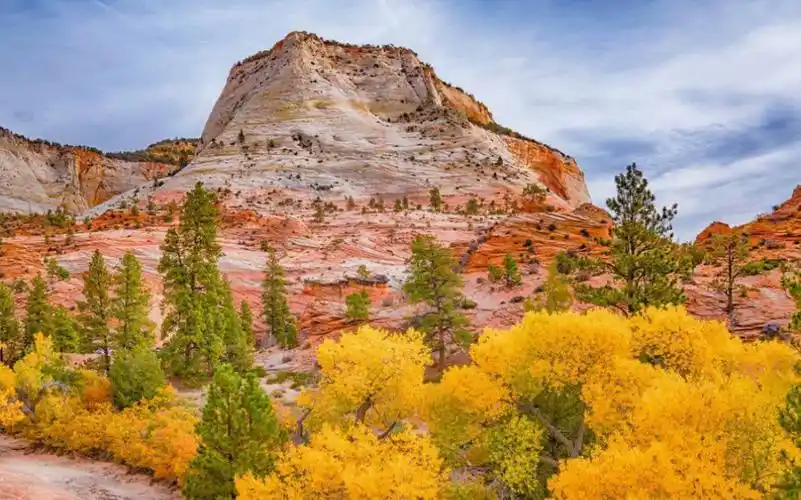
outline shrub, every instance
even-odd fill
[[[166,385],[164,373],[156,353],[143,344],[129,351],[122,351],[116,356],[109,372],[109,378],[111,382],[111,391],[114,404],[120,409],[128,407],[144,399],[151,399]]]

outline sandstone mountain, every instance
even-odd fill
[[[236,63],[202,133],[200,150],[193,163],[160,188],[161,193],[184,191],[198,179],[212,187],[235,186],[241,200],[260,208],[271,202],[273,210],[280,197],[296,200],[343,200],[347,195],[357,199],[382,198],[386,203],[405,196],[419,204],[426,200],[430,189],[437,186],[452,209],[465,203],[470,195],[500,199],[505,194],[517,197],[527,183],[536,183],[551,190],[550,204],[564,210],[591,201],[580,169],[572,158],[549,146],[521,136],[495,123],[488,108],[469,94],[440,80],[431,67],[424,63],[408,48],[351,46],[327,41],[309,33],[293,32],[269,50]]]
[[[169,209],[198,181],[217,191],[223,209],[220,236],[225,255],[220,264],[238,300],[246,300],[258,312],[265,244],[278,249],[289,278],[292,310],[300,319],[301,335],[311,342],[350,325],[344,316],[346,294],[365,289],[372,299],[371,321],[378,326],[404,328],[417,311],[401,295],[411,239],[428,232],[453,249],[464,271],[465,295],[475,303],[465,310],[477,332],[486,326],[508,326],[522,317],[522,301],[544,282],[544,266],[560,251],[599,256],[613,224],[607,213],[591,204],[582,173],[575,160],[556,149],[497,124],[488,108],[470,94],[445,82],[411,50],[392,46],[354,46],[324,40],[312,34],[296,31],[266,50],[234,65],[197,143],[187,141],[181,146],[197,153],[183,169],[188,153],[171,155],[178,167],[152,163],[157,157],[137,153],[106,155],[71,149],[62,162],[49,145],[44,154],[14,138],[15,169],[0,155],[0,172],[29,172],[0,195],[6,206],[39,205],[44,209],[75,199],[72,209],[85,215],[70,235],[31,219],[17,223],[6,240],[0,271],[7,279],[30,277],[43,270],[42,256],[51,256],[73,273],[70,279],[52,284],[58,302],[73,305],[92,250],[100,249],[113,264],[129,249],[140,258],[155,294],[151,317],[159,322],[160,279],[156,271],[160,244],[168,227],[175,223]],[[749,292],[756,300],[742,311],[742,334],[757,333],[765,321],[787,320],[789,304],[772,277],[752,277]],[[687,288],[692,312],[705,317],[722,317],[722,297],[708,287],[712,270],[701,267]],[[487,281],[487,266],[500,264],[508,253],[519,261],[524,284],[511,290]],[[801,230],[797,212],[784,208],[774,213],[777,227],[799,239]],[[435,187],[444,199],[441,210],[430,209],[430,193]],[[94,163],[77,162],[71,158],[91,153]],[[141,208],[136,214],[128,208],[135,199]],[[19,188],[29,185],[40,191],[30,194]],[[256,334],[265,331],[257,314]],[[534,189],[542,196],[524,195]]]
[[[41,140],[31,140],[0,127],[0,211],[35,213],[62,208],[71,213],[79,214],[112,197],[165,175],[190,159],[197,143],[191,140],[163,141],[141,151],[110,154],[104,154],[94,148],[75,146],[66,146]]]

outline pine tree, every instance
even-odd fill
[[[573,302],[567,280],[560,274],[557,268],[557,262],[553,261],[548,268],[548,272],[545,283],[542,286],[542,291],[537,297],[533,305],[524,307],[525,311],[534,310],[544,310],[550,313],[556,313],[569,310]]]
[[[169,229],[161,246],[162,255],[158,269],[163,276],[165,317],[162,327],[162,338],[170,338],[164,354],[168,371],[189,379],[211,375],[223,352],[223,334],[214,327],[220,306],[222,280],[219,274],[218,261],[222,252],[217,240],[218,211],[214,194],[206,189],[198,182],[184,201],[178,226]]]
[[[283,442],[284,438],[269,398],[260,386],[257,377],[252,373],[243,378],[227,365],[221,365],[215,373],[197,430],[201,443],[197,455],[191,462],[183,490],[184,496],[191,500],[214,500],[235,497],[234,478],[247,472],[257,477],[265,477],[273,470],[276,452]]]
[[[262,302],[268,333],[284,348],[290,348],[295,346],[297,342],[297,333],[294,319],[291,314],[287,300],[286,283],[284,278],[285,272],[281,265],[274,249],[269,249],[265,273],[265,278],[262,284]]]
[[[166,379],[160,362],[155,352],[147,345],[140,343],[132,349],[125,349],[116,354],[109,373],[109,379],[111,383],[111,393],[114,404],[120,409],[128,407],[144,399],[152,399],[162,387],[166,386]]]
[[[429,191],[430,199],[430,205],[434,211],[438,212],[442,209],[443,201],[440,191],[436,186]]]
[[[747,236],[736,231],[726,235],[715,235],[711,242],[712,248],[711,257],[723,267],[717,274],[713,283],[714,287],[726,295],[726,313],[731,318],[735,310],[734,300],[736,281],[743,273],[743,268],[749,254],[749,244]]]
[[[53,314],[49,299],[46,282],[41,275],[37,275],[31,282],[31,288],[28,295],[26,307],[26,316],[24,322],[25,327],[21,349],[21,353],[26,353],[34,346],[34,336],[38,333],[42,333],[48,335],[52,332],[53,320]]]
[[[369,318],[369,308],[371,303],[370,298],[366,291],[363,290],[359,292],[350,294],[346,298],[346,317],[359,322],[367,321]]]
[[[248,302],[243,299],[240,304],[240,311],[239,315],[243,334],[247,340],[249,346],[252,348],[255,343],[253,329],[253,318],[250,306]]]
[[[23,333],[16,315],[16,310],[14,298],[12,290],[0,280],[0,362],[12,366],[22,353],[23,349]]]
[[[503,263],[503,275],[507,287],[512,287],[520,285],[522,281],[521,275],[516,261],[510,254],[506,254]]]
[[[240,314],[236,309],[229,282],[223,278],[219,292],[219,311],[216,317],[217,329],[222,334],[224,349],[222,359],[240,372],[244,372],[250,369],[253,361],[251,344],[242,324]]]
[[[75,353],[80,351],[80,326],[78,322],[69,312],[65,307],[54,307],[53,322],[53,328],[51,337],[53,342],[53,347],[57,352],[64,353]]]
[[[114,276],[115,294],[112,300],[112,315],[117,321],[117,329],[115,337],[117,347],[123,349],[130,349],[140,344],[151,345],[153,341],[153,324],[148,318],[149,310],[150,294],[143,280],[142,267],[135,255],[129,251],[124,254],[120,267]]]
[[[98,250],[95,250],[90,261],[89,268],[83,279],[83,290],[84,300],[78,303],[81,314],[80,319],[86,344],[93,351],[101,350],[104,370],[107,374],[111,364],[111,352],[114,345],[113,333],[109,324],[112,317],[112,301],[110,293],[112,282],[112,275],[108,270],[103,257]]]
[[[608,287],[596,290],[599,303],[621,303],[628,313],[636,312],[647,306],[659,306],[682,303],[685,299],[678,279],[687,274],[689,262],[672,240],[672,221],[677,213],[677,205],[658,211],[655,205],[655,198],[648,186],[648,181],[634,163],[630,164],[625,172],[616,176],[617,196],[606,201],[615,225],[612,232],[609,261],[595,261],[594,265],[608,270],[619,284],[619,288]]]
[[[413,240],[412,251],[407,280],[404,285],[404,291],[412,303],[426,302],[430,309],[421,322],[421,330],[426,333],[428,342],[432,349],[438,353],[438,367],[444,370],[446,341],[450,340],[465,345],[470,341],[470,334],[464,327],[470,322],[457,311],[461,298],[462,277],[456,272],[457,263],[450,250],[439,245],[432,235],[419,235]]]

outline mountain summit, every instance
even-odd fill
[[[166,182],[160,192],[183,192],[198,179],[211,187],[228,187],[244,196],[261,198],[264,193],[283,193],[296,199],[382,198],[388,200],[405,196],[422,203],[431,188],[437,187],[451,208],[464,203],[469,195],[491,199],[505,195],[518,197],[524,186],[534,183],[550,190],[549,203],[561,209],[573,208],[590,201],[582,171],[572,158],[555,149],[497,124],[487,107],[466,92],[439,79],[433,69],[409,49],[390,46],[355,46],[325,40],[311,33],[292,32],[267,51],[262,51],[235,64],[204,128],[198,155],[191,165]]]

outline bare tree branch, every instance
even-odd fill
[[[382,434],[378,436],[378,439],[381,440],[386,439],[396,427],[398,423],[399,422],[393,422]]]
[[[571,452],[571,457],[577,457],[580,453],[583,446],[583,441],[585,434],[586,430],[586,426],[583,417],[575,440]]]
[[[549,422],[539,408],[535,407],[529,407],[530,410],[549,431],[554,438],[560,442],[567,448],[568,452],[572,452],[574,447],[574,443],[566,437],[564,435],[561,431]]]
[[[311,413],[313,408],[309,408],[302,417],[299,418],[296,423],[296,429],[292,436],[293,443],[297,445],[305,443],[304,428],[303,429],[304,422]]]

